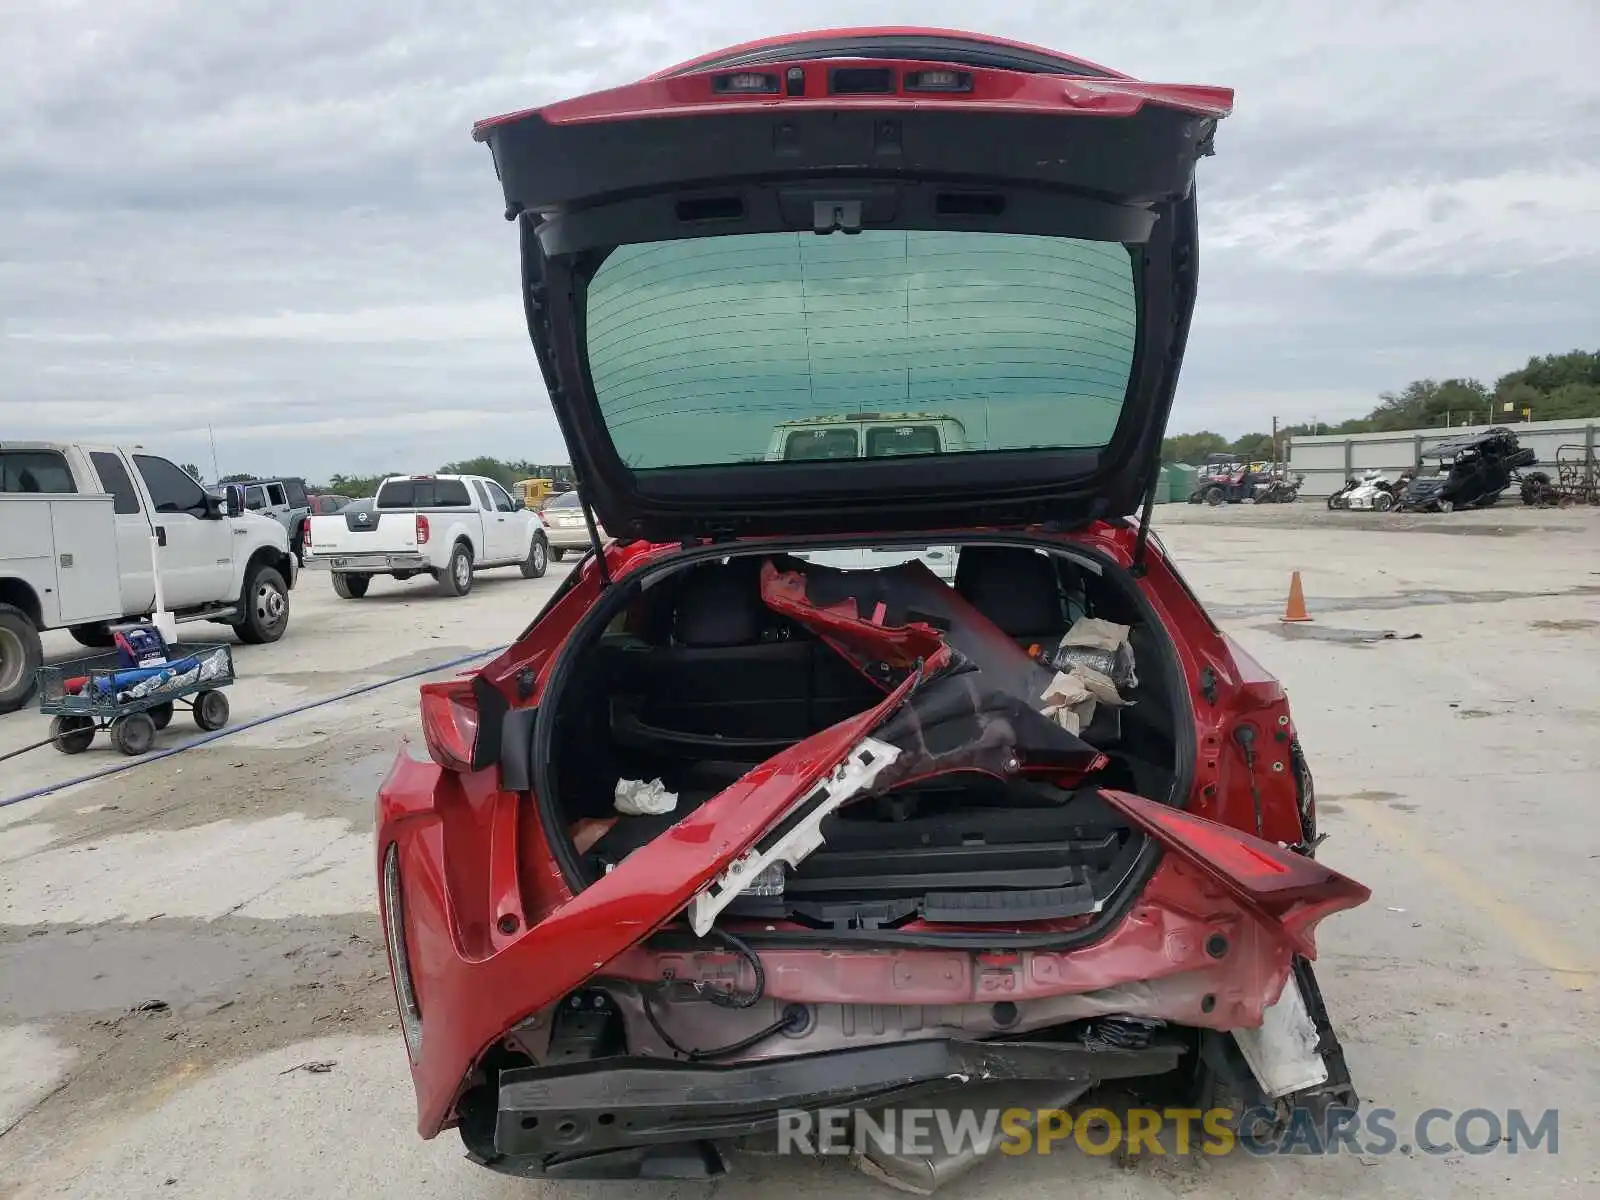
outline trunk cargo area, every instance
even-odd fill
[[[953,588],[917,562],[875,571],[841,571],[780,556],[748,555],[690,565],[646,588],[596,642],[581,648],[569,684],[556,698],[552,761],[558,810],[590,879],[598,878],[749,772],[808,736],[880,704],[899,676],[870,643],[871,633],[921,625],[966,660],[967,673],[948,684],[952,697],[931,696],[890,719],[874,737],[921,747],[921,761],[822,819],[823,845],[794,867],[764,871],[727,908],[725,917],[787,920],[814,930],[894,929],[912,922],[976,926],[1085,917],[1105,907],[1132,868],[1144,840],[1096,792],[1109,787],[1167,801],[1177,783],[1175,730],[1188,709],[1174,691],[1164,630],[1146,623],[1121,573],[1020,546],[973,546],[960,550]],[[1123,707],[1097,703],[1077,738],[1038,712],[1055,668],[1040,663],[1084,617],[1127,627]],[[677,798],[670,811],[620,816],[615,803],[619,780],[653,782]],[[989,746],[1034,741],[1040,752],[986,758]],[[852,610],[865,617],[830,629],[827,623]]]

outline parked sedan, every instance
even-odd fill
[[[577,491],[569,491],[551,497],[542,508],[541,516],[546,525],[552,559],[560,561],[568,551],[581,553],[591,547],[591,540]],[[597,525],[597,530],[603,542],[606,536],[604,530]]]

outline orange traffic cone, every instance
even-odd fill
[[[1308,622],[1312,620],[1307,610],[1299,571],[1293,571],[1285,612],[1281,620],[1285,622]]]

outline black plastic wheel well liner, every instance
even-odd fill
[[[695,563],[722,558],[781,554],[813,549],[859,547],[923,547],[938,539],[962,545],[1009,546],[1039,550],[1065,557],[1121,589],[1147,627],[1161,632],[1159,662],[1153,665],[1164,675],[1165,690],[1174,706],[1174,772],[1165,802],[1176,808],[1186,808],[1198,747],[1187,685],[1171,643],[1171,635],[1150,602],[1121,565],[1094,551],[1019,534],[963,535],[924,531],[918,536],[790,539],[782,547],[716,543],[683,549],[657,563],[615,581],[572,629],[557,655],[538,704],[530,741],[526,743],[526,774],[550,850],[566,884],[575,895],[593,883],[562,820],[554,766],[555,728],[563,691],[591,647],[608,625],[648,585]],[[1085,926],[1075,931],[1032,934],[903,934],[890,930],[792,932],[742,935],[753,944],[815,945],[818,941],[845,941],[896,946],[920,945],[934,947],[970,945],[976,948],[1068,948],[1097,941],[1127,913],[1154,871],[1163,853],[1157,839],[1149,838],[1112,901]],[[502,755],[522,749],[506,744]],[[508,774],[521,774],[519,761]]]

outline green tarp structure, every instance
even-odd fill
[[[1198,468],[1187,464],[1172,464],[1163,468],[1167,476],[1169,484],[1169,499],[1173,502],[1186,502],[1196,486],[1199,473]]]

